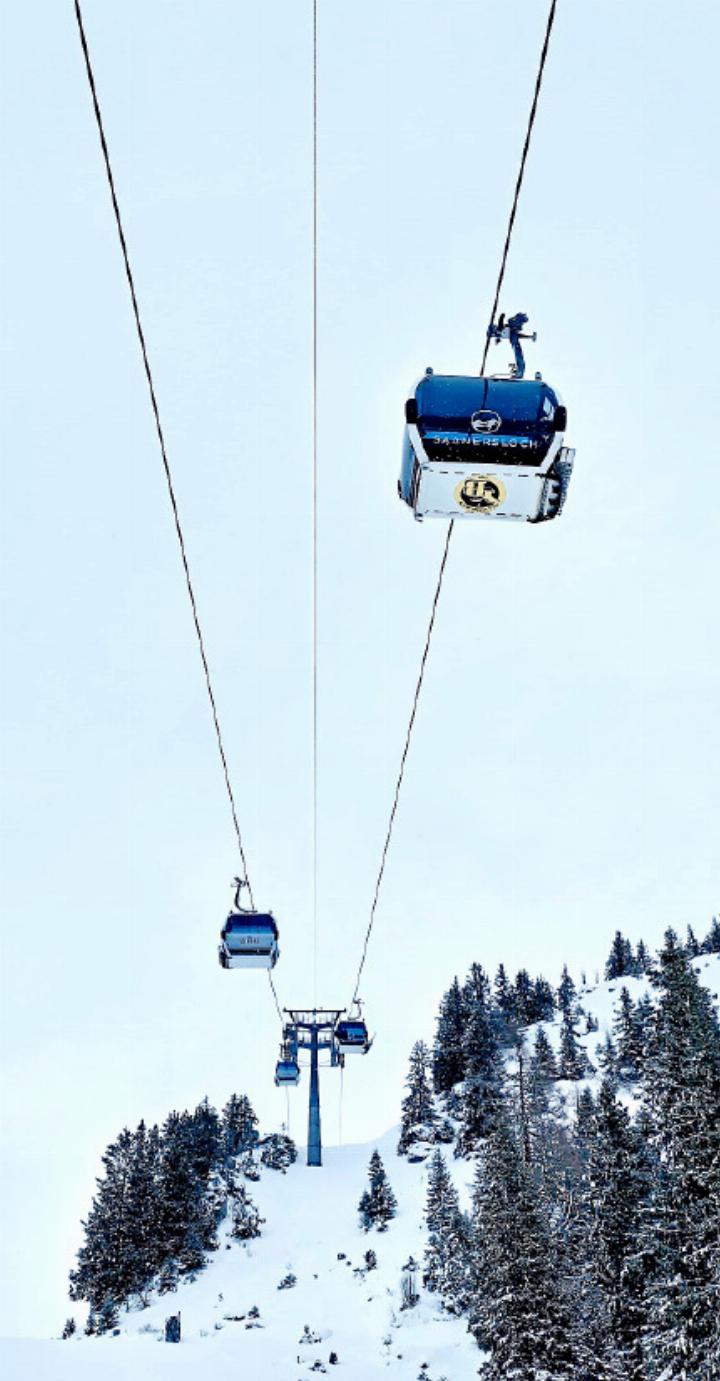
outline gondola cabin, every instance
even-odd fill
[[[276,1063],[275,1072],[275,1082],[276,1086],[295,1086],[299,1083],[300,1077],[300,1070],[298,1062],[296,1058],[289,1056],[282,1056]]]
[[[272,914],[249,911],[232,911],[228,917],[222,929],[219,950],[219,962],[223,968],[257,968],[272,969],[279,958],[278,928]]]
[[[494,519],[539,523],[557,517],[562,510],[572,471],[575,451],[563,445],[568,416],[559,394],[538,375],[526,379],[522,341],[537,338],[522,331],[529,318],[522,312],[506,320],[504,315],[488,329],[489,340],[508,340],[516,357],[508,375],[475,376],[439,375],[428,369],[405,404],[405,430],[398,493],[420,522],[423,518],[468,519]]]
[[[370,1045],[366,1023],[360,1019],[342,1019],[337,1022],[335,1029],[335,1039],[337,1048],[341,1054],[356,1053],[367,1053]]]

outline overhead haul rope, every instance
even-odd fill
[[[312,894],[313,920],[313,1004],[317,1005],[318,953],[318,0],[313,0],[312,40],[313,44],[313,86],[312,97],[313,119],[312,154],[313,169],[312,190],[312,415],[311,423],[312,442],[313,509],[312,514],[312,650],[313,660],[312,693]]]
[[[449,524],[443,551],[417,680],[394,792],[392,804],[373,896],[368,925],[366,931],[352,999],[353,1004],[357,1001],[361,979],[366,960],[371,935],[373,929],[403,782],[406,765],[429,653],[455,522],[453,518]],[[505,239],[490,318],[490,326],[494,323],[505,274],[515,221],[542,84],[550,38],[555,18],[557,0],[551,0],[532,101]],[[486,335],[480,375],[484,372],[491,338]]]
[[[212,716],[220,759],[244,876],[247,882],[251,909],[255,908],[237,811],[205,646],[173,481],[135,286],[119,205],[94,75],[79,0],[74,0],[75,13],[114,214],[131,300],[132,308],[167,485],[193,619]],[[282,1023],[282,1014],[271,972],[267,972],[278,1015]]]

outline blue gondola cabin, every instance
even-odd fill
[[[297,1059],[289,1056],[282,1056],[276,1063],[275,1074],[275,1085],[279,1087],[284,1086],[295,1086],[299,1083],[300,1077],[300,1069]]]
[[[222,967],[227,969],[240,968],[273,968],[279,956],[278,928],[272,914],[249,911],[232,911],[223,926],[219,950],[219,961]]]
[[[504,316],[487,331],[491,341],[509,340],[516,358],[509,375],[475,376],[437,375],[429,368],[405,404],[405,428],[398,494],[413,511],[415,518],[476,519],[498,518],[507,521],[544,522],[558,516],[563,507],[573,467],[574,451],[563,444],[568,415],[558,393],[538,375],[526,379],[522,340],[536,338],[522,332],[528,317],[520,312],[506,322]]]
[[[365,1022],[360,1019],[342,1019],[337,1022],[335,1029],[335,1037],[337,1048],[341,1054],[356,1053],[367,1053],[370,1047],[370,1043]]]

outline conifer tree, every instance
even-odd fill
[[[470,1012],[475,1004],[479,1003],[485,1007],[489,1007],[491,1000],[491,984],[489,978],[481,964],[475,962],[471,966],[462,991],[463,1001],[466,1013]]]
[[[531,1058],[531,1072],[538,1078],[549,1082],[558,1079],[558,1070],[554,1052],[544,1028],[541,1024],[536,1033],[533,1051]]]
[[[371,1157],[368,1169],[369,1187],[363,1192],[358,1207],[361,1225],[366,1232],[375,1227],[382,1232],[386,1230],[390,1221],[396,1216],[397,1202],[387,1177],[379,1152],[374,1150]]]
[[[551,985],[544,977],[540,976],[535,980],[533,998],[534,1021],[552,1021],[555,1014],[555,994]]]
[[[527,970],[521,969],[516,976],[513,991],[514,1005],[517,1022],[520,1027],[526,1027],[537,1019],[535,1012],[534,995],[534,985]]]
[[[418,1041],[413,1046],[410,1057],[408,1077],[406,1083],[407,1093],[402,1103],[401,1130],[398,1146],[398,1154],[405,1155],[412,1146],[422,1142],[432,1142],[435,1138],[438,1120],[429,1079],[430,1054],[424,1042]]]
[[[709,932],[702,942],[701,949],[701,953],[720,953],[720,919],[714,916]]]
[[[116,1301],[111,1295],[107,1295],[103,1301],[96,1315],[96,1332],[98,1336],[103,1335],[118,1327],[119,1323],[119,1313]]]
[[[133,1135],[128,1167],[124,1208],[124,1228],[126,1236],[126,1256],[130,1280],[129,1290],[144,1298],[162,1261],[161,1216],[159,1191],[160,1137],[157,1125],[148,1130],[142,1121]],[[124,1291],[116,1296],[121,1300],[127,1297]]]
[[[617,1049],[609,1031],[602,1042],[596,1046],[596,1052],[598,1065],[604,1076],[616,1084],[618,1080],[617,1059]]]
[[[436,1093],[447,1093],[464,1078],[465,1064],[463,1046],[465,1026],[465,1011],[461,989],[457,977],[441,1001],[433,1050],[433,1085]]]
[[[695,958],[701,953],[701,947],[695,935],[692,927],[688,923],[687,930],[685,948],[685,952],[689,958]]]
[[[254,1239],[261,1235],[261,1226],[266,1220],[261,1217],[257,1207],[244,1186],[239,1185],[232,1201],[232,1222],[231,1235],[239,1240],[245,1241]]]
[[[480,1346],[490,1352],[490,1359],[479,1371],[485,1381],[556,1381],[573,1376],[573,1355],[570,1343],[570,1320],[556,1275],[556,1253],[550,1229],[506,1113],[497,1115],[479,1165],[474,1200],[474,1225],[479,1271],[470,1324]]]
[[[494,981],[494,1001],[502,1015],[507,1021],[512,1021],[515,1017],[513,988],[506,971],[504,964],[500,963]]]
[[[636,949],[636,967],[638,976],[646,975],[650,973],[652,965],[652,958],[644,941],[639,939]]]
[[[589,1072],[589,1061],[577,1038],[574,1028],[572,1012],[569,1008],[563,1011],[558,1066],[559,1079],[576,1080],[582,1078],[585,1073]]]
[[[261,1163],[268,1168],[284,1172],[297,1160],[297,1148],[292,1138],[282,1133],[272,1133],[262,1139],[261,1146]]]
[[[426,1212],[428,1235],[424,1261],[423,1282],[427,1289],[440,1295],[444,1306],[449,1312],[462,1313],[469,1305],[469,1280],[470,1232],[469,1225],[460,1211],[458,1196],[441,1152],[437,1150],[429,1161]]]
[[[477,999],[469,1015],[464,1045],[465,1075],[461,1104],[461,1127],[457,1142],[457,1154],[467,1156],[475,1150],[479,1141],[490,1129],[499,1097],[502,1069],[497,1039],[491,1014],[485,1002]]]
[[[648,1247],[656,1257],[655,1277],[650,1291],[646,1349],[650,1366],[665,1381],[712,1381],[720,1354],[720,1029],[709,993],[701,985],[674,931],[667,931],[659,962],[657,983],[659,1000],[647,1048],[644,1088],[652,1148],[659,1157]]]
[[[636,1008],[627,988],[623,985],[613,1025],[616,1052],[615,1065],[618,1079],[625,1082],[636,1080],[639,1074],[642,1051],[640,1043]]]
[[[627,1110],[616,1098],[613,1084],[605,1078],[600,1089],[595,1113],[594,1134],[590,1140],[588,1173],[591,1195],[591,1220],[590,1235],[592,1272],[603,1299],[604,1313],[617,1356],[629,1381],[646,1381],[642,1341],[646,1312],[645,1301],[648,1265],[638,1244],[649,1187],[649,1169],[640,1135],[632,1128]]]
[[[557,990],[558,1008],[560,1012],[563,1016],[574,1016],[575,1005],[576,1001],[576,987],[574,982],[569,974],[567,965],[564,965],[560,983]]]
[[[199,1178],[205,1180],[213,1169],[217,1168],[223,1161],[223,1138],[221,1121],[216,1111],[205,1097],[192,1114],[192,1131],[191,1138],[193,1162],[195,1170]]]
[[[107,1149],[102,1158],[104,1173],[97,1181],[97,1190],[87,1221],[83,1224],[85,1239],[78,1253],[77,1266],[70,1274],[70,1299],[87,1300],[92,1308],[93,1332],[97,1326],[95,1314],[108,1296],[126,1300],[135,1286],[134,1270],[127,1228],[126,1213],[127,1191],[133,1153],[133,1136],[127,1127]]]
[[[215,1242],[215,1223],[207,1211],[205,1202],[206,1180],[200,1176],[195,1158],[195,1124],[191,1114],[172,1112],[162,1128],[162,1152],[159,1176],[160,1218],[163,1258],[175,1257],[181,1273],[200,1269],[205,1259],[205,1251],[213,1249]]]
[[[226,1156],[234,1157],[252,1149],[259,1142],[258,1120],[249,1099],[244,1095],[232,1094],[222,1113],[221,1126],[224,1148]]]
[[[594,1132],[594,1127],[596,1107],[592,1092],[589,1088],[585,1088],[579,1094],[576,1105],[576,1131],[578,1138],[582,1143],[587,1142]]]
[[[67,1340],[76,1334],[77,1326],[74,1318],[71,1316],[66,1321],[61,1336],[62,1340]]]

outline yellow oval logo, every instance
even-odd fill
[[[454,496],[458,505],[466,511],[481,514],[491,513],[500,506],[506,497],[507,492],[505,486],[497,476],[483,475],[471,475],[460,482],[455,489]]]

